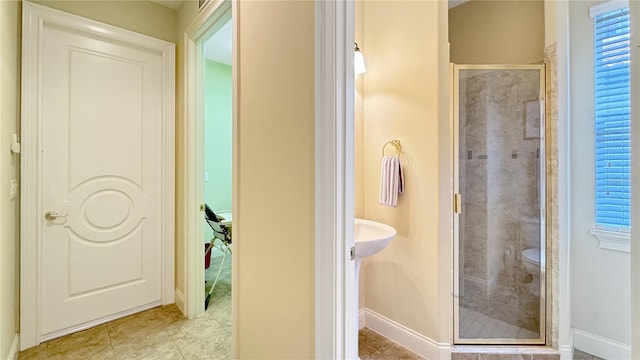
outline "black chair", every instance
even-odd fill
[[[205,256],[209,256],[209,254],[216,243],[216,240],[220,240],[217,248],[223,252],[223,257],[218,270],[214,281],[205,299],[205,310],[207,309],[212,294],[219,277],[227,255],[231,253],[231,245],[232,241],[230,228],[221,224],[221,218],[215,214],[215,212],[205,203],[205,219],[206,221],[213,231],[214,236],[211,241],[205,252]]]

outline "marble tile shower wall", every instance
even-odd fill
[[[539,217],[540,211],[539,197],[540,185],[539,149],[540,141],[536,134],[535,124],[539,121],[538,101],[540,89],[538,70],[467,70],[467,75],[460,80],[460,190],[463,196],[463,214],[460,221],[460,263],[463,267],[461,283],[461,306],[529,330],[537,332],[539,328],[539,291],[531,291],[531,285],[535,278],[521,266],[520,255],[523,249],[532,246],[524,243],[527,236],[522,231],[537,231],[529,227],[521,226],[523,218]]]

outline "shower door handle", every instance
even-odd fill
[[[462,209],[460,208],[462,207],[461,200],[461,194],[457,193],[455,195],[454,193],[453,205],[453,209],[455,214],[460,214]]]

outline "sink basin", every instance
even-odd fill
[[[386,247],[396,234],[396,230],[392,227],[388,225],[370,220],[360,219],[355,219],[355,224],[354,228],[355,232],[355,256],[358,258],[362,258],[373,255]]]

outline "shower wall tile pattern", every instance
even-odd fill
[[[530,273],[522,265],[520,254],[525,248],[540,246],[539,225],[532,226],[532,222],[524,219],[540,218],[540,188],[541,168],[539,164],[540,139],[539,132],[539,112],[540,74],[538,70],[466,70],[460,81],[459,132],[460,139],[459,178],[463,202],[460,228],[461,306],[531,332],[531,338],[538,338],[540,310],[539,272]]]

